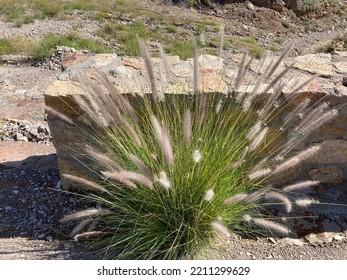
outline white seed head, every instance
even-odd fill
[[[167,189],[167,190],[171,188],[171,182],[167,175],[165,171],[161,171],[159,174],[159,175],[158,179],[157,179],[162,186],[166,189]]]
[[[276,223],[272,221],[259,218],[252,218],[252,220],[255,224],[268,230],[272,230],[282,234],[284,234],[286,235],[290,232],[288,228],[280,224]]]
[[[249,194],[243,193],[239,193],[241,194],[237,194],[233,196],[232,196],[224,201],[224,204],[227,205],[231,204],[235,202],[243,201],[248,195]]]
[[[221,234],[227,237],[230,237],[231,235],[228,229],[218,221],[216,221],[211,224],[212,228]]]
[[[249,222],[253,219],[252,218],[249,214],[245,214],[243,217],[243,218],[245,222]]]
[[[306,181],[305,181],[289,185],[283,188],[283,191],[292,191],[306,189],[312,186],[318,185],[321,182],[317,181],[308,180]]]
[[[253,172],[249,174],[249,178],[251,181],[255,181],[256,180],[261,179],[269,175],[272,171],[270,168],[265,168],[267,169],[263,169],[258,171]]]
[[[193,153],[193,159],[195,163],[201,162],[200,161],[202,158],[202,156],[199,150],[195,150]]]
[[[204,199],[205,200],[209,202],[213,199],[215,194],[213,190],[214,189],[208,189],[205,194]]]
[[[304,198],[300,199],[296,199],[295,202],[297,206],[301,207],[306,208],[312,205],[313,204],[319,204],[319,201],[312,199],[307,198]]]

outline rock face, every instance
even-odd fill
[[[317,188],[315,194],[319,199],[330,200],[347,203],[347,143],[347,104],[347,87],[343,83],[345,73],[343,65],[347,62],[347,53],[337,53],[332,55],[322,54],[306,55],[292,59],[288,58],[281,63],[278,69],[285,69],[286,65],[290,65],[293,61],[297,63],[289,73],[289,77],[295,77],[287,82],[282,93],[289,99],[291,91],[298,84],[318,73],[317,78],[298,91],[299,103],[308,98],[315,105],[328,101],[331,107],[336,108],[339,112],[338,117],[311,134],[295,148],[299,150],[318,143],[322,143],[322,149],[316,156],[304,161],[302,165],[298,166],[294,175],[288,176],[287,181],[311,179],[320,181],[328,185],[339,186],[339,192],[334,189],[324,190]],[[84,92],[81,87],[76,81],[77,76],[90,75],[90,71],[95,68],[102,70],[122,94],[137,94],[142,95],[150,92],[150,83],[145,69],[145,65],[141,58],[120,57],[115,54],[84,56],[80,55],[76,58],[65,57],[64,70],[46,91],[45,98],[46,104],[79,124],[78,117],[83,113],[71,97],[75,95],[83,96]],[[200,92],[211,93],[216,92],[228,94],[230,90],[228,83],[236,77],[240,56],[229,53],[226,60],[210,55],[203,55],[198,58],[199,68],[199,80],[197,85]],[[193,59],[182,61],[176,56],[168,58],[164,61],[158,58],[153,58],[153,69],[158,88],[161,92],[173,94],[186,94],[193,91]],[[78,133],[74,126],[53,115],[49,115],[48,121],[53,140],[59,159],[58,165],[62,174],[66,172],[80,174],[84,172],[84,167],[79,164],[77,159],[71,157],[71,150],[79,150],[85,143],[85,135]],[[261,64],[256,61],[250,74],[240,86],[239,90],[246,93],[251,92],[257,80],[257,72]],[[302,215],[315,215],[314,211]],[[67,186],[68,182],[63,181],[63,185]],[[327,207],[325,211],[329,212],[331,208]],[[318,213],[323,213],[321,208]],[[288,110],[294,109],[288,106]]]

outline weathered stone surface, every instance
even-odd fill
[[[332,65],[331,64],[331,54],[325,54],[320,53],[322,54],[310,54],[298,57],[293,60],[297,63],[295,63],[294,67],[308,72],[314,74],[318,74],[323,77],[332,77],[334,74],[334,70]]]
[[[326,139],[330,139],[343,138],[347,140],[347,131],[343,128],[336,125],[332,123],[328,123],[320,127],[318,131],[320,141],[321,140]]]
[[[201,74],[198,85],[198,90],[202,92],[219,92],[225,94],[227,94],[228,86],[226,82],[222,79],[222,76],[210,70],[201,70],[200,72]]]
[[[330,243],[333,241],[333,237],[337,234],[333,232],[323,232],[321,233],[313,234],[313,233],[306,236],[305,235],[305,239],[311,244],[314,245],[318,245],[323,244]]]
[[[337,140],[327,140],[322,142],[320,151],[315,155],[307,159],[306,161],[310,163],[319,164],[343,163],[347,163],[347,141],[345,140],[341,140],[335,139]]]
[[[347,61],[342,61],[334,63],[335,69],[336,67],[336,72],[337,72],[341,74],[347,74]]]
[[[325,166],[327,167],[322,167],[317,169],[313,169],[308,172],[311,179],[313,180],[323,182],[321,183],[339,184],[343,182],[343,174],[342,170],[336,167],[332,166]]]

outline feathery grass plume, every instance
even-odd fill
[[[285,226],[275,222],[268,220],[260,218],[251,218],[251,221],[258,226],[259,226],[267,230],[275,231],[276,232],[281,234],[288,235],[290,232],[290,230]]]
[[[199,150],[195,150],[193,153],[193,160],[195,163],[199,163],[202,158],[202,156]]]
[[[224,199],[224,204],[227,205],[229,205],[236,202],[242,201],[247,198],[249,194],[243,193],[239,193],[241,194],[237,194],[232,196],[225,200]]]
[[[264,139],[264,138],[266,135],[268,131],[268,127],[264,127],[256,137],[254,138],[249,147],[250,147],[250,151],[253,151],[257,149]]]
[[[134,127],[124,118],[123,119],[122,117],[121,122],[123,126],[131,135],[132,136],[136,143],[139,147],[142,146],[142,143],[140,138]]]
[[[270,175],[272,171],[270,168],[266,168],[261,170],[255,171],[253,172],[248,175],[249,179],[252,181],[256,181],[264,178]]]
[[[312,110],[311,110],[299,124],[296,128],[295,126],[295,131],[301,131],[304,126],[307,125],[313,121],[311,120],[315,120],[319,117],[323,115],[324,111],[324,110],[328,108],[328,104],[325,102],[324,102],[316,108]]]
[[[205,194],[204,199],[204,200],[208,202],[212,201],[212,198],[213,200],[215,194],[213,190],[214,189],[208,189]]]
[[[74,228],[69,235],[69,236],[73,238],[74,236],[84,230],[88,224],[89,224],[93,221],[91,219],[87,219],[82,221],[75,227]]]
[[[194,94],[196,94],[198,93],[199,77],[199,68],[198,55],[197,44],[195,38],[194,38],[192,42],[193,50],[193,88]]]
[[[162,128],[162,132],[163,150],[164,154],[168,165],[171,166],[174,164],[174,159],[173,146],[172,148],[170,137],[166,127],[165,127],[163,123]]]
[[[173,79],[172,74],[170,68],[170,67],[166,54],[165,54],[161,44],[157,44],[159,50],[160,56],[164,66],[166,76],[166,80],[169,82],[171,82]]]
[[[154,178],[152,171],[135,155],[130,153],[128,155],[131,160],[139,169],[145,176],[151,180]]]
[[[134,181],[143,185],[144,185],[150,189],[153,189],[153,182],[148,178],[145,175],[137,173],[138,172],[128,171],[120,171],[116,172],[103,172],[104,175],[108,178],[110,178],[122,182],[120,183],[124,183],[128,181],[128,180],[133,181]]]
[[[165,127],[159,123],[158,119],[154,116],[152,116],[151,119],[152,124],[156,136],[162,151],[165,157],[166,161],[169,166],[173,165],[174,161],[173,150],[168,133]]]
[[[222,58],[223,54],[224,44],[225,30],[224,26],[222,26],[220,31],[219,34],[219,40],[220,38],[219,42],[217,54],[218,58]]]
[[[149,78],[151,89],[152,100],[156,103],[163,100],[164,99],[164,95],[159,93],[155,76],[153,64],[147,48],[145,44],[141,39],[137,38],[140,49],[142,59],[143,58],[146,68]]]
[[[244,163],[246,162],[244,161],[246,160],[242,159],[240,160],[239,160],[231,164],[226,170],[226,171],[230,171],[239,167]]]
[[[191,114],[190,110],[188,109],[187,109],[184,115],[183,126],[183,141],[186,146],[190,143],[192,131]]]
[[[270,190],[272,186],[270,184],[269,186],[265,186],[261,188],[258,190],[252,192],[247,195],[243,200],[244,201],[248,203],[252,203],[257,201],[258,200],[263,196]]]
[[[288,192],[300,190],[310,188],[310,187],[318,185],[320,182],[321,181],[316,181],[308,180],[306,181],[300,182],[283,187],[283,191]]]
[[[280,193],[276,192],[269,192],[265,194],[264,198],[268,200],[278,200],[282,202],[285,207],[287,213],[290,213],[292,210],[292,204],[290,200],[284,195]]]
[[[231,235],[228,229],[223,225],[220,222],[216,221],[211,223],[212,228],[221,234],[226,237],[230,237]]]
[[[242,57],[241,61],[238,68],[238,72],[235,80],[234,87],[234,91],[237,92],[240,86],[244,76],[245,72],[245,68],[246,62],[248,55],[248,50],[245,50]],[[239,101],[237,97],[236,99],[238,101]]]
[[[95,74],[103,84],[106,88],[109,94],[109,95],[105,94],[101,95],[104,96],[103,101],[105,105],[109,102],[108,106],[112,106],[110,110],[110,112],[112,115],[116,113],[117,115],[119,114],[117,108],[122,112],[129,116],[133,121],[138,122],[138,117],[135,111],[129,102],[118,90],[103,71],[94,71]]]
[[[74,238],[75,241],[81,241],[92,240],[101,237],[104,233],[100,231],[92,231],[90,232],[86,232],[79,234],[75,235]]]
[[[45,111],[50,115],[52,115],[62,120],[71,125],[75,125],[73,121],[70,118],[56,110],[48,106],[45,106]]]
[[[108,122],[104,119],[106,118],[99,118],[99,117],[98,113],[94,112],[94,111],[90,106],[81,96],[76,94],[76,95],[72,96],[75,101],[80,107],[80,108],[86,112],[89,119],[88,121],[91,121],[102,127],[103,126],[107,126],[108,124]],[[85,122],[88,120],[84,119],[82,120]]]
[[[64,223],[72,221],[74,221],[97,216],[104,216],[109,214],[110,212],[110,211],[106,209],[102,209],[90,208],[91,209],[87,209],[70,214],[69,214],[65,216],[59,220],[60,223]]]
[[[167,190],[169,190],[171,187],[171,182],[167,175],[165,171],[161,171],[159,174],[159,175],[158,179],[157,179],[162,186]]]
[[[280,164],[273,170],[272,175],[277,175],[287,171],[296,166],[301,162],[306,159],[311,157],[317,153],[320,149],[321,147],[318,145],[316,145],[311,147],[288,159],[282,163]]]
[[[133,189],[136,189],[137,187],[130,179],[126,178],[121,174],[118,172],[114,172],[104,171],[106,172],[102,172],[102,173],[107,180],[113,180],[118,181],[118,182],[123,184]]]
[[[118,171],[122,169],[122,168],[119,161],[116,159],[112,159],[108,157],[105,153],[102,153],[93,147],[89,145],[85,145],[85,150],[88,155],[89,155],[102,166],[106,168],[110,171]]]
[[[243,100],[246,93],[246,92],[239,91],[239,89],[243,80],[253,61],[254,57],[251,57],[248,62],[249,63],[246,63],[248,56],[248,52],[247,49],[244,53],[243,57],[240,64],[238,74],[235,81],[234,91],[237,93],[236,96],[236,102],[241,104]]]
[[[252,126],[246,136],[246,138],[250,140],[254,139],[255,135],[261,130],[262,126],[262,121],[257,121],[255,125]]]
[[[336,109],[332,109],[334,110],[325,113],[321,116],[314,120],[310,123],[300,129],[299,132],[304,135],[307,135],[319,127],[335,118],[337,115],[338,117],[338,112]]]
[[[283,63],[284,58],[285,58],[292,48],[292,44],[290,44],[280,56],[277,60],[272,66],[272,67],[267,70],[265,75],[267,79],[271,77],[279,66],[282,61]]]
[[[81,186],[83,186],[83,188],[87,189],[101,192],[105,192],[106,190],[104,187],[92,181],[86,179],[82,177],[77,176],[70,174],[62,174],[61,176],[68,180],[80,185]]]
[[[302,102],[289,113],[285,116],[284,120],[283,125],[284,126],[291,122],[293,119],[297,117],[297,116],[302,117],[305,109],[306,109],[310,102],[310,99],[307,98]]]
[[[301,199],[296,199],[295,202],[297,206],[304,208],[306,208],[312,205],[313,204],[317,204],[321,203],[317,200],[312,199],[308,198],[299,198]]]

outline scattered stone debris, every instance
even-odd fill
[[[37,61],[34,66],[39,67],[40,67],[52,70],[64,70],[63,63],[64,59],[67,57],[80,54],[86,55],[90,53],[88,50],[77,51],[75,48],[71,48],[66,46],[57,46],[54,50],[52,56],[49,58],[42,61]]]
[[[36,124],[30,123],[32,122],[26,120],[22,120],[6,119],[4,124],[0,128],[0,141],[17,141],[30,142],[34,142],[42,144],[50,144],[52,138],[49,127],[46,122],[41,122]]]

